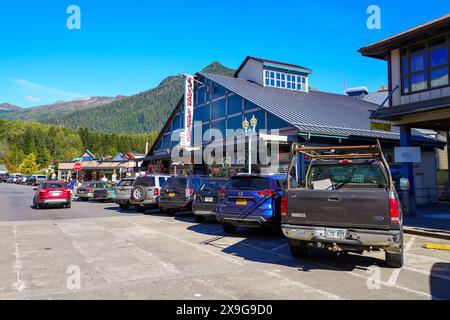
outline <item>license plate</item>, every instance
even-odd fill
[[[176,195],[176,193],[169,193],[168,196],[171,197],[175,197]]]
[[[205,200],[205,202],[214,202],[214,198],[210,197],[206,197]]]
[[[241,206],[247,206],[247,202],[248,204],[247,200],[243,199],[239,199],[236,201],[236,205]]]
[[[58,196],[62,193],[60,192],[51,192],[49,193],[53,196]]]
[[[343,229],[325,229],[325,237],[328,239],[346,239],[347,230]]]

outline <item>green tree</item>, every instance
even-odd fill
[[[35,173],[39,170],[39,166],[37,162],[36,161],[36,156],[32,153],[31,153],[24,159],[19,168],[19,171],[24,174],[26,175],[30,175]]]

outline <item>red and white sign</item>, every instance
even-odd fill
[[[194,102],[194,76],[190,75],[185,75],[185,110],[184,125],[185,133],[184,146],[192,146],[193,124]]]
[[[81,171],[82,169],[82,164],[79,162],[78,162],[74,164],[74,167],[73,167],[75,171]]]

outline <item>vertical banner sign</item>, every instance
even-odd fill
[[[184,121],[185,127],[184,125],[185,133],[185,142],[184,146],[192,146],[193,124],[194,100],[194,76],[188,74],[185,78],[185,114]]]

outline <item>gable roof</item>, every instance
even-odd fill
[[[312,70],[301,66],[278,61],[260,58],[257,57],[247,56],[233,76],[237,78],[240,72],[250,59],[253,60],[257,61],[264,64],[270,64],[277,65],[281,67],[285,67],[305,70],[310,73],[312,73]]]
[[[302,132],[343,136],[352,136],[400,140],[399,129],[394,127],[393,132],[377,131],[370,130],[370,111],[378,109],[379,105],[350,97],[345,95],[314,91],[308,93],[261,86],[241,78],[235,78],[203,73],[198,74],[221,85],[227,89],[239,95],[297,128]],[[432,140],[424,137],[416,131],[413,139],[431,142]]]

